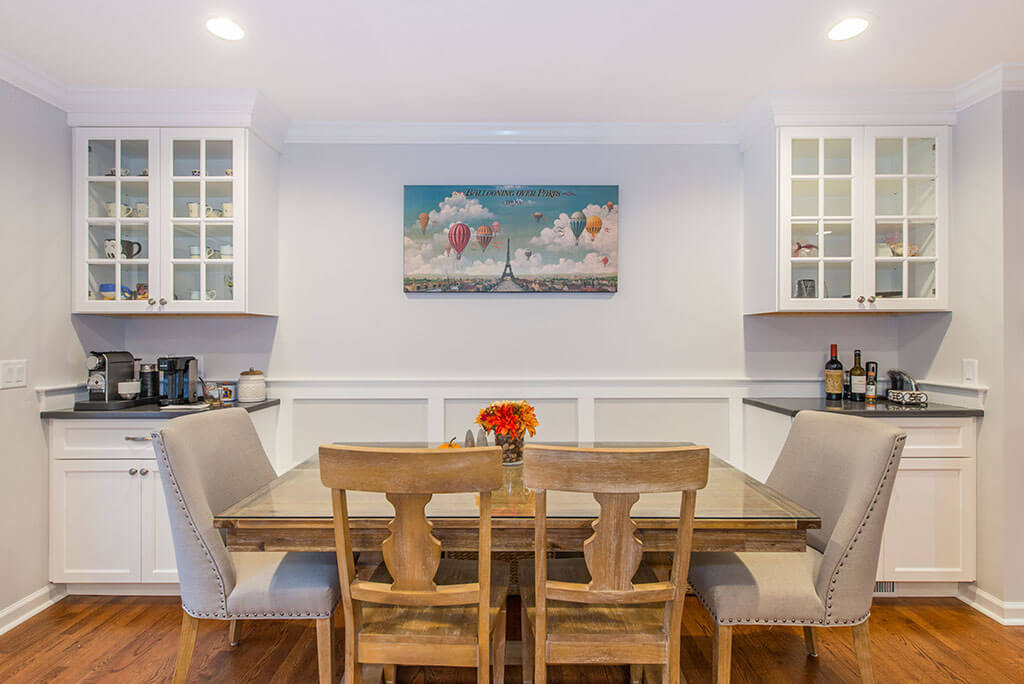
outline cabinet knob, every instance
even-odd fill
[[[148,300],[148,304],[151,306],[156,304],[156,299],[152,298],[149,298]]]
[[[859,296],[856,301],[859,303],[864,303],[865,301],[865,297],[863,296]]]
[[[135,468],[131,468],[128,470],[128,474],[132,476],[136,475],[138,472],[139,471]]]
[[[139,472],[140,475],[142,476],[146,476],[149,472],[150,471],[146,468],[142,468]]]
[[[868,302],[870,303],[874,303],[876,300],[876,296],[873,295],[868,297]]]
[[[167,304],[167,302],[166,298],[161,298],[159,301],[160,305],[163,306]]]

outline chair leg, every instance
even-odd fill
[[[397,666],[393,664],[388,665],[383,665],[383,679],[385,684],[395,684],[396,678]]]
[[[813,657],[818,657],[818,633],[817,628],[810,626],[804,626],[803,629],[806,648],[808,656]]]
[[[873,684],[874,680],[873,673],[868,622],[866,621],[853,627],[854,644],[857,657],[862,682],[865,684]]]
[[[637,664],[629,664],[630,672],[630,684],[643,684],[643,665]]]
[[[529,620],[525,604],[521,604],[520,609],[521,616],[522,672],[522,677],[524,684],[532,684],[534,679],[534,660],[535,656],[534,649],[534,642],[533,625]]]
[[[173,684],[184,684],[187,680],[188,674],[196,640],[199,620],[183,611],[183,615],[177,656],[173,680]]]
[[[492,639],[492,652],[493,684],[504,684],[506,638],[507,602],[502,608],[497,618],[497,623],[494,628],[494,633]]]
[[[717,684],[727,684],[730,680],[731,666],[732,626],[721,625],[716,622],[714,628],[714,644],[713,681]]]
[[[316,619],[316,630],[319,682],[322,684],[332,684],[334,680],[334,653],[333,622],[332,618]]]
[[[233,647],[238,645],[240,641],[239,637],[240,633],[241,621],[236,619],[229,620],[228,637],[229,645]]]

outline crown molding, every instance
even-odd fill
[[[292,121],[285,143],[384,144],[711,144],[734,145],[738,143],[738,134],[735,125],[728,123],[687,124],[675,123],[523,123],[454,123],[398,122],[388,123],[350,122]]]
[[[954,100],[957,111],[961,111],[994,95],[1004,92],[1024,90],[1024,63],[1013,63],[1009,64],[999,64],[982,73],[954,89]]]
[[[845,91],[777,93],[767,96],[767,106],[775,126],[830,126],[913,125],[953,125],[957,121],[952,90],[849,90]]]
[[[53,106],[66,111],[68,94],[68,89],[65,84],[8,53],[0,49],[0,80],[3,80]]]

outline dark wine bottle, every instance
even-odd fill
[[[854,350],[854,364],[850,370],[851,396],[851,401],[864,402],[866,397],[866,387],[867,381],[866,372],[861,363],[861,350]]]
[[[830,358],[825,365],[825,399],[829,400],[840,401],[843,397],[843,367],[837,356],[837,344],[831,344],[830,349]]]

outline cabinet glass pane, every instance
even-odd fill
[[[177,181],[173,183],[173,216],[180,218],[199,218],[201,213],[200,210],[200,182]]]
[[[819,250],[817,230],[817,223],[793,223],[791,229],[791,256],[796,257],[817,257],[819,254]]]
[[[852,204],[851,181],[847,179],[838,180],[826,179],[824,182],[824,215],[841,217],[852,216]]]
[[[121,201],[122,205],[121,212],[122,217],[140,217],[139,211],[145,212],[140,216],[148,216],[149,196],[149,183],[144,181],[123,181],[121,184]]]
[[[935,222],[910,222],[909,227],[909,249],[908,256],[913,256],[932,257],[936,256],[935,245]]]
[[[177,176],[186,176],[199,175],[200,169],[200,142],[197,140],[174,140],[173,145],[172,175]]]
[[[89,182],[88,187],[88,217],[116,217],[119,212],[115,201],[116,195],[115,182]]]
[[[207,259],[234,259],[233,246],[233,228],[231,224],[207,224],[206,229],[206,255]]]
[[[121,299],[127,300],[148,299],[148,265],[144,264],[128,264],[126,263],[121,265]]]
[[[839,139],[828,139],[824,140],[824,173],[827,175],[850,175],[852,171],[851,140],[844,138]]]
[[[908,296],[912,298],[933,298],[936,296],[935,283],[935,262],[911,262],[907,264],[909,269],[908,274]]]
[[[936,174],[935,150],[936,148],[935,138],[908,138],[908,173],[913,174]]]
[[[215,140],[210,140],[206,142],[206,175],[211,176],[229,176],[233,175],[233,165],[232,140],[219,141]]]
[[[875,240],[875,256],[880,257],[902,256],[903,228],[903,223],[888,223],[880,222],[876,223]]]
[[[115,274],[115,266],[111,264],[97,265],[99,264],[93,264],[88,266],[88,299],[93,301],[106,300],[114,300],[116,287]]]
[[[103,176],[108,175],[112,176],[116,174],[115,144],[115,140],[89,140],[88,145],[88,176]]]
[[[122,176],[133,176],[140,177],[149,175],[148,163],[149,165],[148,144],[148,140],[122,140],[120,145],[121,149],[121,159],[120,164]]]
[[[818,180],[792,180],[792,205],[791,207],[793,216],[818,216]]]
[[[206,300],[233,300],[233,264],[207,264],[206,269]]]
[[[200,228],[198,224],[174,224],[173,229],[173,258],[178,259],[186,259],[190,258],[197,259],[201,258],[200,239]]]
[[[824,270],[823,297],[832,299],[845,298],[851,298],[851,262],[830,263],[825,262]]]
[[[176,301],[184,301],[193,300],[197,301],[201,299],[200,266],[197,262],[197,264],[173,264],[173,296]]]
[[[876,174],[903,174],[903,138],[880,138],[875,140]]]
[[[848,257],[852,256],[852,249],[851,245],[852,235],[852,229],[850,224],[846,223],[826,223],[824,226],[822,240],[824,248],[824,252],[823,256],[830,257]]]
[[[818,139],[794,139],[792,142],[792,175],[818,175],[819,143]]]
[[[121,245],[122,257],[125,259],[149,259],[149,229],[148,224],[125,224],[123,223],[121,227]]]
[[[206,216],[209,218],[219,218],[223,217],[223,213],[226,209],[230,215],[233,215],[233,185],[231,181],[221,182],[215,182],[211,181],[206,183],[206,191],[207,203]]]
[[[88,228],[88,258],[93,259],[116,258],[117,252],[115,233],[115,228],[113,224],[104,225],[90,224]]]
[[[936,212],[936,196],[935,192],[936,182],[934,178],[909,178],[908,183],[908,214],[918,216],[934,216]]]
[[[896,298],[903,297],[903,262],[885,262],[877,261],[875,272],[875,293],[878,298]]]
[[[876,179],[876,201],[875,214],[881,216],[895,216],[903,214],[903,183],[902,179]]]
[[[792,281],[792,297],[796,299],[813,299],[818,297],[817,277],[818,275],[818,265],[816,261],[815,263],[793,263],[791,267]]]

